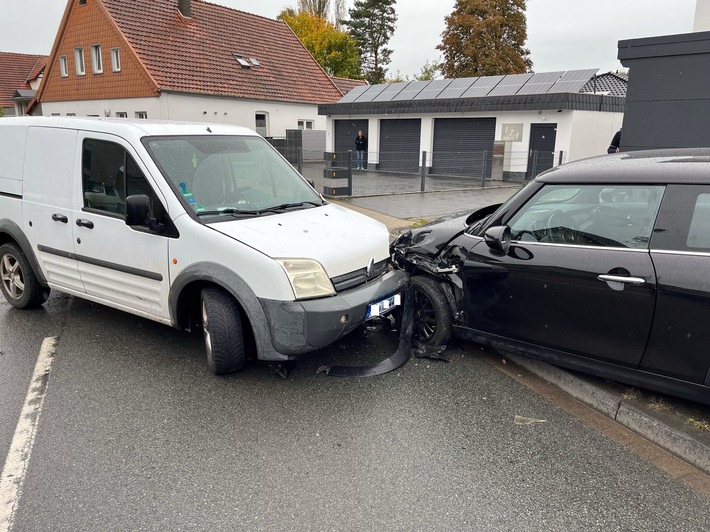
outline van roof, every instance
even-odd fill
[[[244,135],[257,136],[255,132],[247,128],[228,124],[222,124],[139,119],[87,117],[47,117],[24,116],[20,117],[5,117],[0,120],[0,126],[7,125],[53,127],[67,129],[75,129],[114,134],[124,136],[128,135],[133,136],[194,135]]]

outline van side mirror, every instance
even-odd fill
[[[126,224],[129,226],[141,226],[148,227],[152,232],[164,232],[164,224],[158,222],[155,218],[151,217],[151,212],[150,199],[146,194],[130,195],[126,199]]]
[[[484,239],[489,248],[496,254],[503,255],[507,255],[510,248],[512,238],[510,227],[506,225],[507,226],[497,226],[489,228],[484,235]]]

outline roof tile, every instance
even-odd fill
[[[8,52],[0,52],[0,106],[5,107],[14,107],[13,97],[17,89],[31,89],[29,81],[36,79],[43,70],[47,61],[47,56],[14,53]]]
[[[337,102],[343,95],[286,24],[282,22],[198,0],[191,0],[191,18],[183,18],[177,10],[178,0],[102,0],[106,8],[146,68],[161,90],[218,95],[252,99],[315,103]],[[256,58],[261,66],[243,67],[235,59],[234,54],[241,54],[245,59]]]

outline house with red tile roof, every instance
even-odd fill
[[[44,115],[106,116],[217,122],[244,125],[266,136],[284,136],[287,129],[325,129],[325,117],[318,116],[318,104],[336,102],[344,95],[285,23],[200,0],[69,0],[49,59],[44,81],[36,97]]]
[[[48,57],[43,55],[34,55],[6,52],[0,52],[0,105],[3,110],[3,116],[15,116],[25,114],[26,106],[34,97],[41,81]]]

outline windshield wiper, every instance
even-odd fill
[[[262,212],[255,210],[242,210],[230,207],[218,210],[212,210],[198,211],[197,214],[198,216],[209,215],[223,215],[221,214],[237,216],[239,215],[252,216],[257,216]]]
[[[263,213],[274,213],[290,209],[292,208],[303,207],[307,205],[314,206],[321,206],[324,204],[308,201],[300,202],[286,203],[278,205],[257,210],[256,212],[260,214]],[[243,210],[238,212],[244,212]]]

